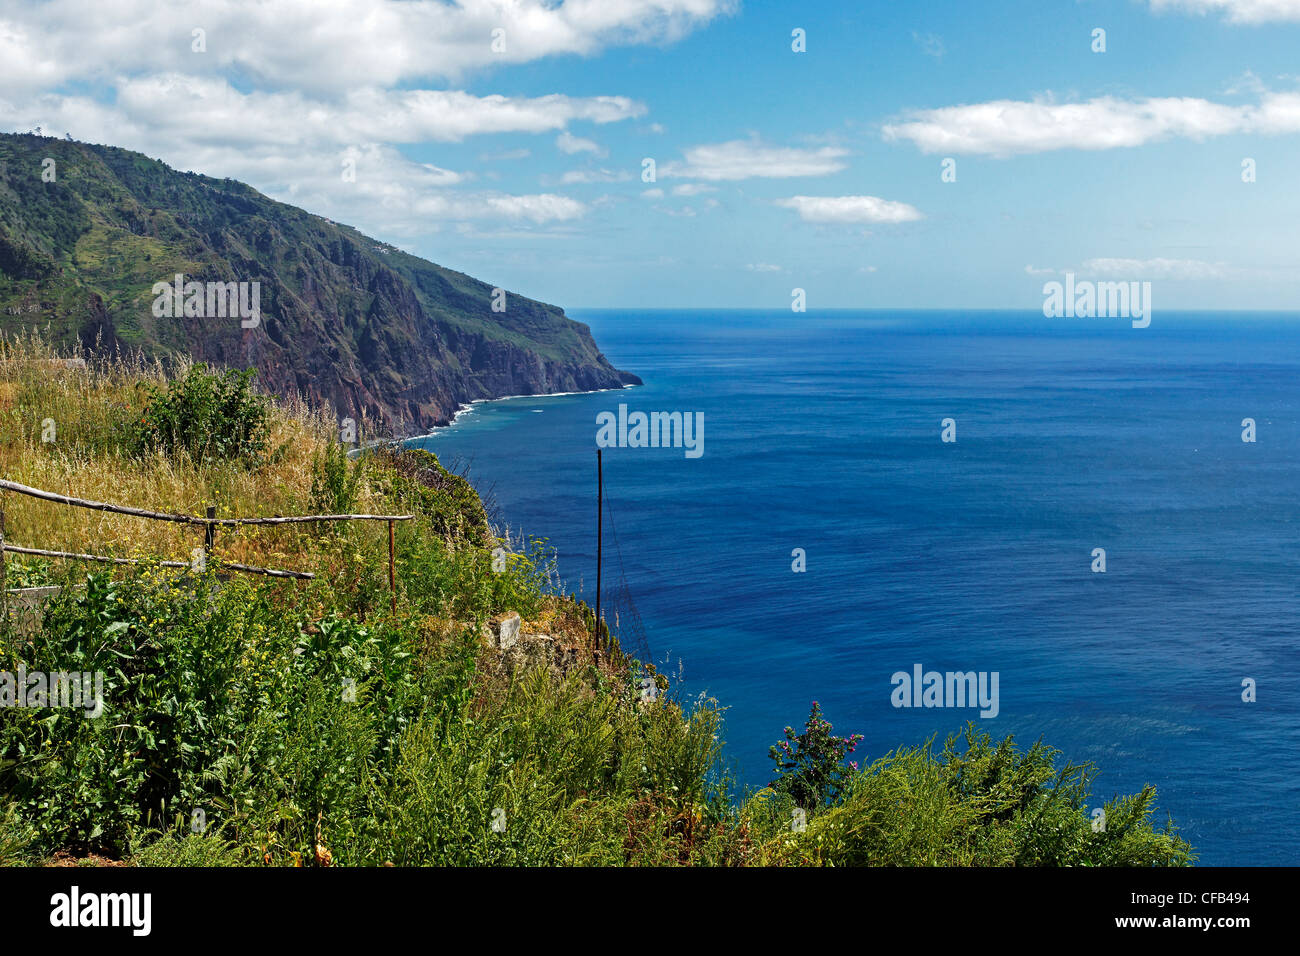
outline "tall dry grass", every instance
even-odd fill
[[[311,408],[299,400],[275,401],[269,452],[252,470],[236,462],[195,462],[182,454],[138,457],[124,446],[127,426],[139,418],[146,401],[146,383],[158,385],[185,372],[184,363],[167,371],[160,363],[135,356],[120,356],[84,365],[58,352],[36,335],[0,339],[0,477],[61,494],[153,510],[202,516],[209,505],[223,518],[308,514],[313,462],[329,442],[337,441],[337,427],[326,409]],[[12,492],[0,492],[8,543],[46,549],[186,561],[203,542],[203,528],[60,505]],[[315,525],[218,530],[216,553],[225,560],[257,565],[294,568],[333,549]],[[358,511],[384,510],[363,481]],[[349,529],[347,533],[367,542],[382,532],[372,522],[370,528]]]

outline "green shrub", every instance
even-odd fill
[[[349,461],[347,447],[341,443],[332,442],[325,445],[323,452],[314,458],[310,494],[310,505],[313,510],[334,514],[352,513],[365,473],[365,460],[362,456],[353,462]]]
[[[429,517],[433,532],[451,540],[464,539],[482,545],[490,544],[489,522],[480,497],[468,480],[447,470],[433,453],[420,449],[406,449],[383,446],[372,451],[377,473],[377,482],[384,491],[402,506]]]
[[[1155,788],[1104,803],[1106,828],[1094,829],[1089,804],[1090,766],[1055,765],[1059,752],[1039,743],[1022,752],[1011,737],[996,742],[970,725],[962,734],[949,737],[939,755],[929,746],[900,749],[847,776],[836,804],[808,817],[805,831],[776,835],[777,828],[791,829],[771,808],[774,795],[770,790],[751,801],[747,817],[774,837],[769,846],[772,862],[870,866],[1181,866],[1193,861],[1192,848],[1178,836],[1171,821],[1162,827],[1153,826]]]
[[[146,382],[147,401],[141,419],[132,426],[130,442],[135,453],[163,452],[173,456],[183,451],[192,461],[217,460],[236,460],[252,465],[267,450],[269,438],[271,406],[269,400],[252,390],[254,370],[211,372],[202,363],[189,367],[184,377],[172,381],[162,388]]]
[[[49,562],[43,559],[22,560],[8,555],[5,559],[5,586],[9,588],[29,588],[46,586],[51,583],[52,577]]]
[[[753,863],[863,865],[1183,865],[1192,851],[1171,828],[1153,827],[1154,790],[1106,802],[1107,827],[1093,831],[1088,795],[1091,768],[1056,767],[1056,752],[1038,743],[1024,752],[969,729],[936,753],[931,746],[898,750],[861,770],[839,766],[850,738],[836,738],[815,707],[777,784],[736,806],[720,764],[720,712],[714,702],[639,701],[630,677],[612,680],[588,666],[558,677],[544,666],[495,679],[495,655],[483,648],[476,624],[497,599],[496,582],[518,572],[485,570],[479,548],[442,556],[441,577],[409,579],[408,586],[461,588],[465,624],[429,634],[417,609],[364,622],[342,610],[329,581],[304,586],[218,577],[219,563],[201,575],[142,567],[117,579],[91,574],[52,598],[41,631],[21,641],[0,640],[0,669],[14,670],[19,650],[29,670],[104,671],[104,716],[95,720],[70,709],[0,710],[0,788],[9,804],[0,821],[0,862],[38,861],[60,849],[127,856],[144,865],[272,864],[652,865]],[[791,829],[792,813],[809,794],[805,832]],[[206,830],[191,832],[194,810],[204,810]],[[505,827],[491,826],[500,809]]]
[[[32,848],[38,836],[34,827],[23,818],[15,805],[10,804],[0,809],[0,867],[9,867],[33,864],[38,858]]]
[[[202,834],[190,834],[183,836],[166,834],[145,845],[132,855],[131,861],[135,866],[154,867],[203,867],[248,865],[252,861],[233,844],[214,833],[209,832]]]
[[[807,810],[824,803],[832,803],[838,798],[844,772],[843,761],[863,738],[859,733],[842,738],[831,734],[832,726],[822,715],[819,703],[814,700],[804,731],[798,734],[788,725],[784,731],[785,739],[770,747],[769,756],[776,765],[776,778],[768,785],[776,792],[789,794],[798,806]]]

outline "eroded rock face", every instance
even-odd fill
[[[503,655],[502,664],[508,673],[514,674],[537,667],[546,668],[553,676],[562,677],[581,664],[578,648],[565,646],[548,634],[524,633],[512,648]]]
[[[489,630],[491,634],[493,646],[498,650],[507,651],[516,646],[519,640],[521,623],[519,614],[512,612],[489,621]]]
[[[536,668],[543,668],[556,677],[562,677],[581,664],[582,658],[579,648],[567,645],[550,634],[524,631],[520,615],[514,612],[507,612],[490,620],[485,630],[486,643],[500,654],[499,665],[506,674],[515,675]]]

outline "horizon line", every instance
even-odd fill
[[[968,307],[962,306],[940,307],[892,306],[835,306],[809,309],[805,312],[790,314],[809,315],[828,312],[946,312],[989,313],[1022,313],[1042,317],[1042,308],[1006,307]],[[636,305],[600,306],[561,306],[566,313],[573,311],[623,311],[633,309],[646,312],[680,312],[704,310],[719,312],[771,312],[784,313],[789,307],[782,308],[763,306],[716,306],[704,305],[682,306],[640,306]],[[1300,307],[1288,309],[1280,308],[1234,309],[1179,308],[1163,308],[1162,314],[1256,315],[1267,314],[1300,315]]]

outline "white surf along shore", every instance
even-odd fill
[[[526,394],[503,396],[487,399],[476,399],[466,403],[462,403],[454,414],[451,421],[445,425],[435,426],[433,430],[423,435],[411,436],[403,441],[408,441],[418,438],[435,437],[456,425],[462,417],[471,413],[480,405],[518,399],[540,399],[614,391],[621,391],[636,388],[636,385],[624,385],[616,388],[560,392],[537,394]]]

